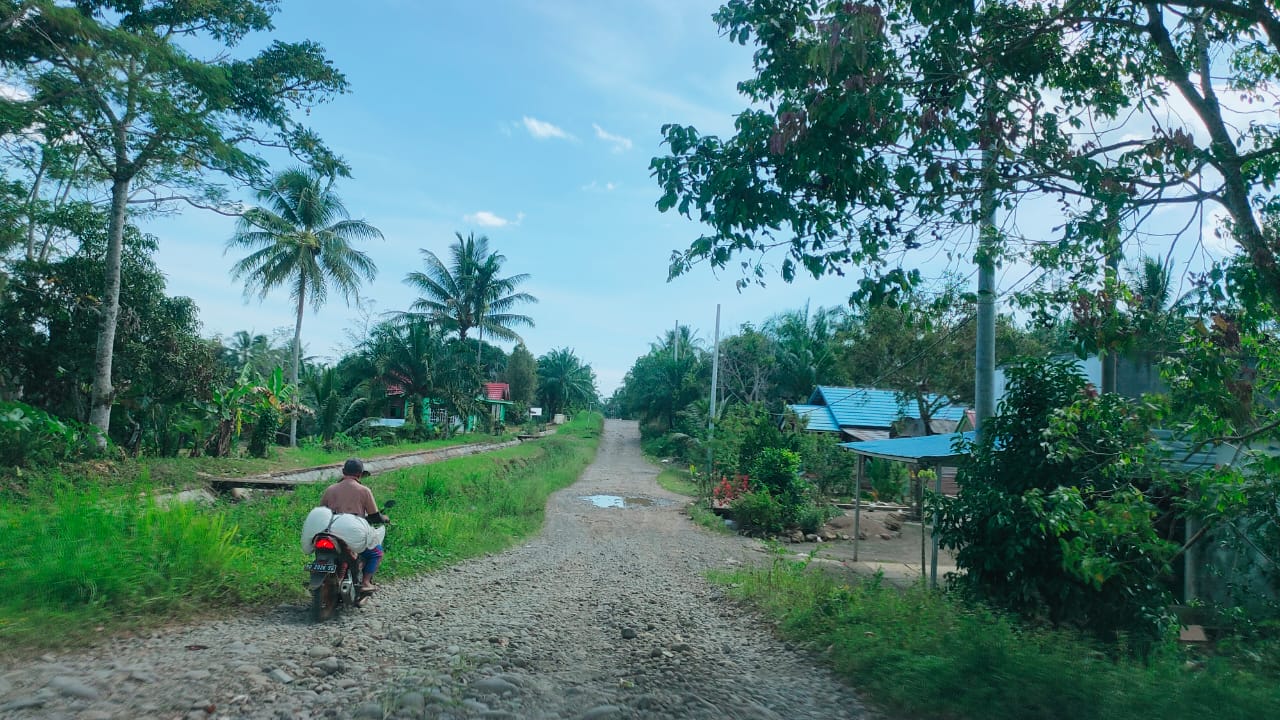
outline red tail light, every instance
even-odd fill
[[[315,540],[314,546],[316,550],[327,550],[332,551],[337,549],[332,539],[325,537],[320,537]]]

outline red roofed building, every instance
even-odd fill
[[[501,425],[505,423],[505,415],[506,407],[514,405],[512,401],[509,384],[496,382],[491,382],[483,384],[483,393],[480,400],[490,406],[491,418],[496,425]]]

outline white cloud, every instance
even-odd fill
[[[32,96],[28,91],[21,87],[0,81],[0,98],[13,101],[23,101],[30,100]]]
[[[523,212],[518,213],[514,221],[500,216],[492,212],[486,210],[482,210],[472,214],[465,215],[463,219],[468,223],[479,225],[483,227],[504,227],[510,225],[519,225],[525,216]]]
[[[593,180],[592,182],[581,187],[582,191],[593,192],[611,192],[616,189],[617,184],[613,182],[600,183]]]
[[[574,137],[559,127],[551,123],[539,120],[529,116],[524,116],[522,119],[523,124],[529,133],[535,138],[540,140],[549,139],[559,139],[572,140]]]
[[[632,141],[628,138],[610,133],[604,130],[601,126],[593,123],[593,127],[597,138],[598,138],[613,145],[613,152],[618,153],[632,149]]]

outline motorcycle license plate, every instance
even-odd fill
[[[335,573],[337,569],[336,563],[328,563],[310,562],[305,565],[305,569],[312,572],[320,572]]]

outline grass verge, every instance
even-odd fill
[[[269,458],[255,458],[244,456],[220,457],[149,457],[107,460],[93,460],[70,464],[50,469],[26,470],[18,469],[16,477],[0,482],[0,495],[17,498],[25,502],[32,489],[43,489],[49,483],[71,482],[83,486],[118,484],[134,484],[140,477],[156,489],[186,488],[205,484],[201,475],[235,477],[327,465],[336,465],[353,456],[368,459],[466,444],[498,443],[516,439],[514,434],[495,435],[482,433],[471,433],[437,440],[332,451],[327,451],[320,447],[273,448]]]
[[[657,478],[657,482],[660,486],[668,491],[694,498],[698,497],[698,489],[689,472],[685,470],[667,467],[661,470]],[[726,526],[722,518],[712,512],[705,501],[698,501],[690,504],[687,508],[688,515],[693,522],[715,532],[723,534],[736,534]]]
[[[695,498],[698,494],[698,488],[687,470],[676,469],[667,467],[662,469],[657,478],[657,483],[663,488],[671,492]]]
[[[151,488],[146,478],[127,486],[48,481],[28,502],[0,505],[0,530],[8,540],[4,576],[20,591],[0,594],[0,647],[20,650],[81,644],[103,634],[238,606],[304,599],[299,535],[302,519],[318,502],[323,484],[243,504],[163,507],[138,499]],[[383,474],[369,480],[378,501],[397,500],[385,545],[388,556],[378,577],[403,577],[437,568],[455,560],[502,549],[540,529],[548,494],[573,483],[594,456],[602,423],[599,415],[581,414],[553,436],[511,448]]]
[[[823,651],[836,673],[867,694],[874,704],[918,718],[1002,720],[1102,720],[1144,718],[1184,720],[1280,717],[1280,679],[1274,646],[1261,653],[1248,650],[1190,662],[1189,649],[1170,646],[1146,662],[1111,659],[1096,646],[1072,633],[1033,630],[986,610],[966,606],[920,587],[903,590],[882,585],[878,578],[843,581],[795,562],[778,560],[769,568],[715,574],[712,578],[728,585],[733,596],[753,604],[778,621],[778,630],[784,636]]]

